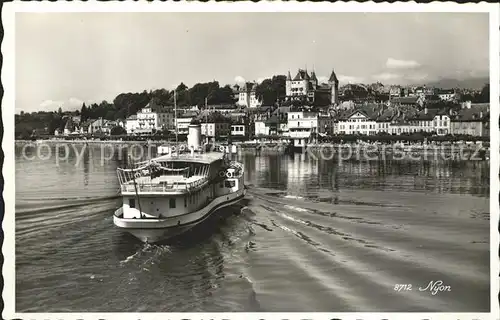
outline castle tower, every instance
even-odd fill
[[[318,81],[317,77],[316,76],[315,71],[312,71],[311,74],[310,81],[312,85],[314,91],[315,90],[317,89]]]
[[[332,70],[332,72],[328,82],[331,87],[331,104],[335,106],[336,105],[338,105],[339,101],[338,96],[339,86],[339,82],[336,75],[334,70]]]
[[[288,71],[288,74],[286,80],[286,96],[291,96],[292,94],[292,79],[290,73],[290,71]]]

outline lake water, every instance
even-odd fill
[[[490,302],[489,247],[489,163],[484,161],[354,161],[316,160],[306,155],[253,154],[247,153],[236,156],[244,165],[248,195],[241,204],[224,210],[175,242],[167,245],[146,245],[113,226],[113,211],[121,205],[115,168],[125,164],[127,150],[118,151],[102,150],[100,146],[70,148],[69,157],[52,147],[30,146],[24,152],[19,144],[16,148],[16,312],[202,312],[260,311],[305,312],[388,312],[399,311],[488,312]],[[424,290],[431,281],[440,281],[446,290],[433,295],[430,290]],[[395,285],[411,285],[411,290],[395,291]],[[50,152],[53,156],[43,161],[37,154],[43,156]],[[55,153],[65,160],[55,160]]]

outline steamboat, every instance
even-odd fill
[[[236,203],[245,196],[246,190],[244,184],[243,167],[239,162],[231,161],[230,153],[223,145],[215,151],[208,151],[201,144],[201,128],[199,124],[190,124],[188,131],[188,145],[177,146],[177,151],[174,147],[162,146],[158,147],[159,156],[150,160],[136,164],[129,168],[118,168],[117,171],[123,204],[114,214],[114,225],[130,233],[143,242],[152,243],[163,241],[183,233],[205,220],[218,210]]]

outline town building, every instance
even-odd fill
[[[328,104],[337,105],[339,101],[339,82],[333,69],[327,84],[319,84],[317,77],[314,71],[309,75],[308,71],[303,69],[299,69],[295,77],[292,79],[290,72],[288,72],[286,83],[286,99],[290,101],[299,100],[309,103],[313,103],[324,99]]]
[[[391,98],[390,103],[390,105],[408,107],[414,107],[418,108],[423,106],[425,97],[419,96],[405,96],[403,97],[399,97]]]
[[[425,102],[426,97],[435,95],[435,88],[432,87],[420,86],[413,89],[411,94],[409,95],[414,96],[418,96],[422,98]]]
[[[458,111],[457,115],[451,120],[451,133],[454,135],[485,136],[490,136],[490,131],[489,120],[490,116],[489,109],[489,104],[480,104],[472,106],[470,102],[465,104],[462,109]]]
[[[94,120],[88,119],[84,121],[80,124],[80,133],[83,134],[91,133],[91,125],[93,121]]]
[[[384,133],[388,134],[391,133],[390,127],[392,119],[394,115],[394,110],[391,108],[382,108],[377,111],[377,116],[375,120],[376,124],[377,133]]]
[[[234,119],[231,122],[231,136],[237,139],[242,140],[248,138],[252,135],[254,131],[252,122],[251,124],[246,117],[242,117]]]
[[[63,131],[63,135],[68,135],[75,131],[76,126],[73,122],[71,118],[67,118],[67,120],[64,127]]]
[[[217,112],[209,112],[207,109],[198,115],[197,119],[201,125],[201,134],[207,137],[214,138],[225,137],[229,136],[231,129],[231,122],[229,118]]]
[[[377,132],[377,124],[375,114],[372,114],[372,109],[366,108],[358,108],[341,116],[338,121],[338,131],[340,134],[355,135],[375,135]]]
[[[270,127],[267,125],[266,124],[267,118],[260,118],[260,117],[255,119],[254,124],[255,132],[255,136],[259,136],[266,135],[266,136],[270,134]]]
[[[419,131],[418,124],[417,126],[416,122],[411,120],[414,116],[417,113],[415,109],[411,109],[409,108],[403,111],[401,108],[393,109],[394,113],[391,119],[391,122],[389,126],[389,133],[393,135],[402,135],[415,133]]]
[[[198,112],[192,111],[186,111],[180,115],[175,119],[176,123],[176,131],[178,135],[187,135],[189,130],[189,125],[191,124],[192,120],[196,118],[198,114]]]
[[[334,133],[335,123],[334,118],[329,115],[323,115],[316,112],[304,111],[289,111],[287,118],[288,135],[293,141],[293,145],[297,147],[303,147],[313,140],[319,135],[332,134]]]
[[[403,89],[401,86],[391,86],[389,90],[389,94],[390,98],[396,97],[400,97],[404,96]]]
[[[239,94],[237,104],[240,106],[244,106],[250,108],[254,108],[258,107],[262,105],[262,101],[258,98],[256,93],[257,83],[253,82],[246,82],[243,86],[239,87]]]
[[[435,116],[434,115],[433,124],[433,128],[437,135],[446,135],[451,134],[451,121],[450,114],[449,114],[444,110],[439,110]]]
[[[117,120],[116,121],[104,120],[102,128],[102,132],[105,134],[110,135],[115,127],[124,127],[124,125],[123,121]]]
[[[346,101],[350,101],[354,103],[363,103],[374,99],[375,98],[370,89],[366,86],[362,84],[352,84],[350,83],[340,88],[340,94],[339,98],[342,102]]]
[[[455,89],[440,89],[439,91],[438,89],[436,94],[437,94],[441,100],[446,101],[458,101],[460,97],[458,93]]]
[[[167,108],[162,106],[156,105],[151,100],[148,104],[137,113],[137,118],[138,126],[135,131],[138,133],[153,133],[154,131],[165,130],[175,130],[175,115],[173,110]]]
[[[439,109],[432,109],[424,108],[424,109],[408,117],[408,121],[417,128],[417,132],[422,132],[431,133],[435,132],[434,123],[433,121]]]
[[[72,122],[76,125],[79,126],[81,122],[81,116],[79,115],[73,115],[71,118]]]
[[[95,120],[90,124],[89,129],[89,133],[94,134],[98,133],[102,133],[102,128],[104,124],[104,121],[101,117],[100,119]]]
[[[135,134],[137,129],[139,128],[139,122],[137,116],[138,115],[130,115],[125,121],[125,129],[128,135],[129,134]]]
[[[238,101],[239,100],[240,92],[240,86],[238,84],[234,84],[236,85],[233,85],[231,89],[232,89],[233,96],[232,94],[232,96],[234,101]]]

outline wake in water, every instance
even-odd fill
[[[406,311],[487,310],[489,301],[488,225],[469,215],[458,214],[454,206],[442,207],[443,198],[452,197],[456,207],[462,212],[482,212],[481,208],[488,209],[488,199],[450,195],[422,195],[423,201],[418,196],[401,193],[399,197],[392,194],[390,198],[382,192],[349,191],[327,195],[326,192],[296,196],[285,192],[262,188],[249,188],[249,194],[252,199],[247,210],[252,212],[251,224],[262,227],[256,230],[255,253],[265,260],[270,260],[261,239],[275,239],[273,251],[287,253],[280,257],[287,266],[289,277],[295,277],[296,291],[291,284],[288,290],[306,293],[308,285],[297,279],[322,278],[314,290],[329,292],[331,299],[342,301],[335,310],[394,311]],[[393,284],[402,283],[424,286],[432,280],[441,280],[457,289],[448,295],[432,296],[427,292],[414,291],[403,294],[393,290]],[[319,300],[307,302],[317,306],[309,311],[329,310]],[[331,266],[333,272],[323,273],[320,260]],[[346,287],[338,288],[339,281],[356,285],[356,289]],[[478,297],[471,302],[469,293],[459,288],[475,291]],[[370,296],[369,292],[384,292],[384,298]],[[293,305],[287,305],[287,308],[278,310],[268,306],[273,311],[295,310]],[[339,296],[335,288],[344,292]],[[259,276],[255,281],[259,284]]]
[[[150,244],[144,243],[141,249],[133,254],[125,258],[124,260],[120,261],[120,266],[124,266],[128,264],[139,260],[145,256],[146,260],[142,261],[141,266],[148,265],[146,264],[152,263],[156,260],[161,259],[162,256],[171,252],[171,248],[166,245],[162,245]]]

